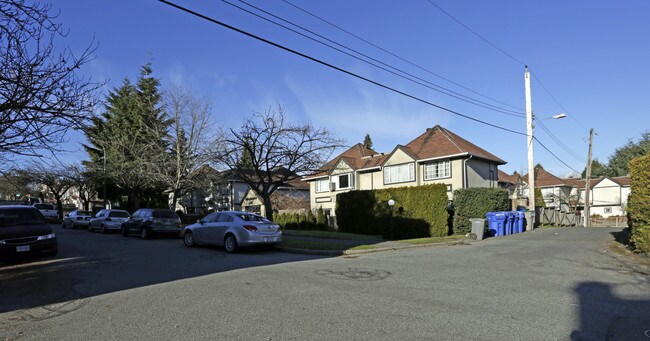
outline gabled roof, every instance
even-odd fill
[[[621,176],[619,177],[611,177],[610,179],[615,182],[621,186],[630,186],[631,184],[631,178],[628,176]]]
[[[351,147],[322,166],[320,170],[306,177],[305,180],[325,176],[332,172],[341,160],[345,161],[352,169],[357,170],[355,169],[369,168],[367,165],[374,162],[369,162],[373,155],[379,154],[372,149],[365,147],[362,143],[358,143]]]
[[[405,147],[416,159],[421,160],[467,153],[477,157],[497,162],[499,164],[505,164],[506,162],[481,148],[439,125],[437,125],[432,128],[427,128],[425,132],[407,144]]]
[[[546,187],[567,186],[573,186],[566,183],[565,184],[565,180],[561,179],[540,167],[536,167],[534,172],[535,180],[535,187]],[[524,182],[528,183],[528,173],[521,177],[523,177]]]
[[[511,184],[516,185],[519,183],[521,175],[517,174],[510,175],[501,170],[498,170],[498,182]]]

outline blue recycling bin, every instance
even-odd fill
[[[505,227],[507,216],[504,212],[494,212],[494,230],[495,228],[494,236],[504,236],[505,234]]]
[[[517,232],[514,231],[514,226],[516,214],[515,212],[501,212],[506,215],[505,228],[505,235],[509,235]]]
[[[516,227],[517,233],[522,233],[524,232],[525,216],[525,212],[523,211],[517,211],[516,214],[517,219],[516,223]]]
[[[496,236],[496,225],[495,212],[487,212],[486,215],[486,219],[488,223],[488,234],[486,234],[490,237]]]

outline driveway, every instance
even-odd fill
[[[0,267],[0,339],[35,340],[106,340],[127,339],[150,340],[214,340],[231,339],[254,340],[561,340],[648,340],[644,334],[650,327],[650,288],[647,265],[611,251],[612,234],[621,228],[559,228],[546,229],[473,243],[329,258],[273,252],[248,251],[230,256],[219,248],[185,248],[179,239],[143,240],[68,230],[60,231],[61,251],[58,257],[48,262]]]

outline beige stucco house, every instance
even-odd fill
[[[327,215],[335,216],[336,197],[339,193],[355,190],[368,190],[439,183],[446,185],[449,199],[453,199],[453,190],[462,188],[479,187],[497,187],[497,178],[498,165],[502,165],[506,162],[437,124],[434,128],[427,128],[424,133],[405,145],[398,145],[389,153],[378,153],[359,144],[353,146],[324,165],[319,172],[302,178],[310,184],[310,210],[323,209]]]

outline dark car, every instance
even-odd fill
[[[52,228],[37,208],[26,206],[0,206],[0,261],[4,261],[22,257],[35,255],[50,256],[56,255],[58,248],[57,240]]]
[[[137,234],[143,239],[147,239],[155,234],[162,234],[179,237],[182,230],[181,225],[181,220],[175,212],[167,209],[157,209],[146,208],[135,211],[130,219],[122,223],[122,233],[125,237],[131,234]]]

